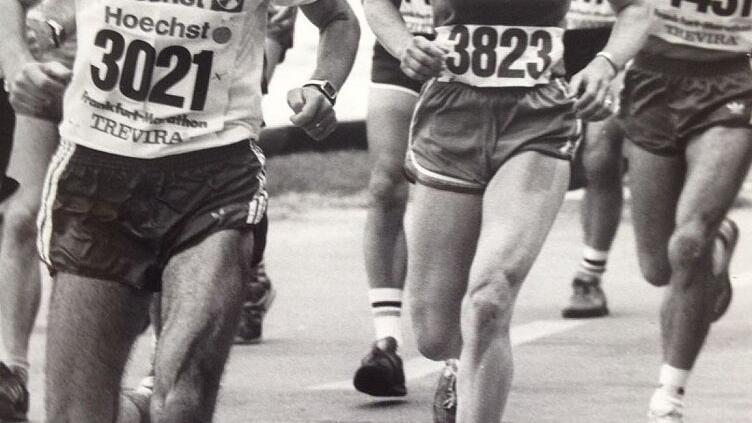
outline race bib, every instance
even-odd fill
[[[402,0],[400,6],[400,12],[404,20],[409,31],[413,34],[434,34],[432,9],[429,0]]]
[[[438,41],[446,44],[451,50],[446,59],[446,70],[438,79],[442,81],[455,81],[479,87],[529,87],[550,82],[553,66],[562,60],[564,47],[562,40],[564,29],[555,27],[525,27],[466,25],[436,27]]]
[[[653,35],[672,43],[713,50],[749,53],[752,48],[752,0],[656,0],[655,14],[658,19],[656,25],[652,30]]]
[[[570,9],[566,15],[567,25],[567,29],[576,29],[595,28],[611,26],[615,21],[615,16],[612,8],[608,0],[571,0]]]
[[[104,143],[116,140],[122,143],[163,145],[183,143],[193,138],[222,130],[232,80],[230,74],[234,66],[243,23],[242,0],[183,0],[179,2],[156,2],[152,0],[112,0],[104,1],[81,0],[86,6],[79,6],[77,19],[88,24],[78,26],[79,59],[76,63],[76,76],[69,89],[77,98],[66,98],[66,123],[69,134],[76,138],[107,137]]]

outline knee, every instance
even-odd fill
[[[656,287],[662,287],[668,285],[671,275],[671,271],[669,267],[664,265],[653,263],[655,262],[646,263],[641,259],[640,264],[641,271],[643,276],[648,283]]]
[[[34,246],[37,231],[36,222],[37,208],[21,203],[10,203],[3,215],[3,237],[9,241],[16,243],[27,243]]]
[[[407,182],[402,172],[402,166],[401,162],[396,161],[378,162],[371,173],[369,184],[369,195],[370,205],[382,208],[394,209],[399,208],[405,209],[408,193]]]
[[[583,165],[586,177],[588,182],[588,186],[601,187],[621,187],[621,156],[618,151],[611,148],[593,148],[584,150],[583,157]]]
[[[456,315],[454,321],[450,321],[451,319],[446,311],[436,305],[432,306],[422,301],[413,301],[411,308],[412,321],[415,333],[417,346],[420,353],[428,359],[438,361],[450,358],[451,352],[451,343],[459,333],[459,322]]]
[[[463,326],[467,332],[465,337],[466,341],[479,340],[488,340],[490,335],[506,332],[509,330],[515,298],[514,287],[521,283],[521,279],[503,271],[484,273],[475,282],[471,281],[471,287],[466,299],[464,316],[467,319]]]
[[[709,223],[708,219],[696,218],[677,226],[669,241],[668,253],[669,259],[672,269],[677,270],[688,269],[693,267],[709,253],[709,248],[713,240],[713,229],[715,226]]]

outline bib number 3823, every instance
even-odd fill
[[[450,52],[446,59],[446,70],[438,79],[442,81],[456,81],[479,87],[530,87],[549,82],[552,66],[563,59],[563,29],[556,27],[523,27],[468,25],[455,25],[437,27],[437,39],[449,46]]]

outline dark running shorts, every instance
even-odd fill
[[[611,27],[601,27],[599,28],[573,29],[565,31],[563,39],[564,47],[564,61],[567,79],[569,79],[577,73],[584,69],[606,45],[611,33]]]
[[[690,137],[715,126],[736,127],[749,127],[752,111],[752,70],[747,55],[721,61],[700,63],[643,54],[639,54],[626,73],[622,95],[621,116],[627,137],[636,145],[654,154],[669,156],[683,154]]]
[[[13,141],[13,136],[15,125],[15,115],[14,111],[9,103],[8,94],[3,88],[4,86],[4,80],[0,78],[0,172],[4,175],[8,165],[11,153]]]
[[[557,79],[548,84],[530,88],[479,88],[456,82],[440,82],[433,80],[424,86],[413,117],[405,169],[409,180],[443,190],[480,193],[503,164],[514,155],[526,151],[536,151],[559,159],[572,160],[581,127],[573,109],[573,101],[567,97],[565,84],[562,79]]]
[[[245,141],[225,146],[155,159],[139,159],[108,154],[63,141],[51,162],[45,184],[39,218],[38,244],[40,255],[52,272],[63,272],[94,278],[120,282],[135,288],[156,291],[160,290],[162,271],[172,256],[200,242],[215,232],[230,229],[254,231],[253,263],[260,260],[265,244],[267,195],[264,188],[263,156],[255,145]]]
[[[376,42],[374,46],[373,51],[371,74],[371,83],[381,85],[387,85],[406,89],[418,95],[424,82],[409,78],[400,68],[400,61],[391,55],[380,43]],[[433,36],[425,35],[421,35],[429,39],[433,39]]]

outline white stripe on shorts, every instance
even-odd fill
[[[419,97],[419,93],[409,88],[394,84],[379,83],[371,82],[369,86],[374,89],[382,89],[398,91],[404,93],[409,94],[415,97]]]
[[[41,259],[49,265],[51,264],[50,257],[50,244],[53,232],[52,223],[52,210],[57,193],[59,179],[63,172],[66,168],[76,148],[74,143],[62,140],[50,163],[44,183],[42,195],[42,202],[37,219],[38,234],[37,241],[37,246]]]

